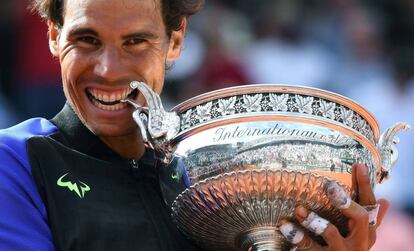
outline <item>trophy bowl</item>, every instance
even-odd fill
[[[130,87],[138,89],[146,99],[148,107],[142,107],[129,101],[136,107],[133,117],[139,126],[145,143],[155,150],[157,157],[165,164],[160,169],[160,184],[166,203],[171,206],[173,220],[180,230],[202,247],[209,250],[287,250],[291,247],[280,233],[278,226],[282,219],[294,220],[294,208],[301,204],[335,224],[343,234],[347,233],[347,219],[329,201],[325,192],[327,182],[336,181],[353,199],[357,196],[352,183],[352,163],[362,163],[367,167],[372,187],[386,179],[399,156],[394,144],[399,143],[395,135],[399,131],[410,127],[400,121],[380,135],[378,123],[372,115],[359,104],[343,96],[323,90],[305,87],[267,84],[263,85],[247,85],[228,88],[206,93],[181,103],[169,112],[165,111],[158,95],[144,83],[133,81]],[[309,233],[316,241],[323,243],[322,239]]]

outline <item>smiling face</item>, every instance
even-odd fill
[[[132,107],[118,101],[127,97],[134,99],[141,104],[145,104],[142,95],[131,91],[128,84],[133,80],[144,81],[155,91],[160,93],[163,87],[165,72],[165,62],[176,60],[179,56],[185,33],[185,19],[181,31],[173,31],[171,37],[167,35],[162,15],[160,0],[71,0],[65,2],[63,27],[57,29],[53,23],[49,22],[49,43],[53,55],[59,58],[64,91],[66,98],[81,120],[91,131],[102,138],[109,137],[117,137],[137,134],[138,129],[131,115],[133,111]]]

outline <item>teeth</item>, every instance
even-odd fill
[[[108,101],[109,102],[110,101],[109,96],[106,92],[104,95],[103,93],[103,97],[102,101]]]
[[[126,89],[128,90],[124,90],[124,92],[123,92],[121,97],[120,98],[120,99],[123,98],[127,97],[131,91],[132,90]]]
[[[118,101],[122,99],[124,99],[134,90],[128,89],[122,90],[109,92],[96,89],[88,89],[89,92],[95,99],[106,102],[111,102]]]
[[[127,105],[126,103],[120,103],[113,105],[105,105],[95,100],[92,100],[93,104],[99,108],[103,110],[110,111],[116,111],[124,109]]]
[[[88,89],[88,92],[94,97],[92,98],[91,99],[92,103],[97,107],[103,110],[110,111],[116,111],[124,109],[129,105],[126,103],[121,102],[113,105],[105,105],[98,101],[109,102],[113,102],[128,98],[126,97],[131,94],[133,90],[131,89],[126,89],[114,91],[103,91],[98,89],[94,89],[90,88],[92,89]]]
[[[104,96],[103,98],[103,93],[98,92],[98,96],[96,97],[100,100],[103,100]]]

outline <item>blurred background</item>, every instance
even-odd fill
[[[408,0],[260,0],[207,0],[202,12],[191,18],[183,55],[168,73],[163,99],[171,107],[186,99],[210,90],[241,84],[266,83],[296,84],[321,88],[336,92],[349,97],[365,106],[378,119],[382,131],[397,121],[405,121],[414,126],[414,0]],[[48,50],[46,24],[27,10],[28,0],[0,1],[0,128],[5,128],[28,118],[38,116],[50,118],[60,110],[65,101],[61,87],[59,66]],[[392,209],[379,232],[378,240],[374,250],[382,251],[395,250],[403,251],[414,250],[414,244],[410,244],[414,231],[414,132],[400,134],[401,142],[399,146],[400,158],[392,178],[376,188],[377,196],[391,199]]]

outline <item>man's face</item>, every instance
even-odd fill
[[[64,11],[64,26],[58,30],[49,22],[50,37],[49,42],[52,53],[59,58],[65,95],[67,99],[85,125],[96,134],[103,137],[124,136],[136,133],[138,129],[131,116],[133,110],[131,106],[119,102],[119,100],[129,97],[144,105],[143,96],[130,90],[129,83],[133,80],[144,81],[157,92],[161,92],[164,80],[166,61],[172,61],[178,58],[184,37],[185,27],[180,31],[173,32],[170,38],[166,35],[166,29],[162,16],[159,0],[66,0]]]

